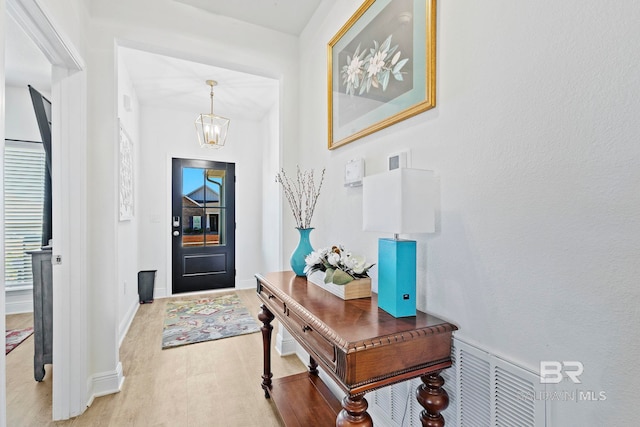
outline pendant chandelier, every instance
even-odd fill
[[[225,145],[230,120],[226,118],[215,115],[213,109],[213,101],[214,96],[213,87],[218,83],[213,80],[207,80],[206,84],[211,87],[210,97],[211,107],[210,113],[204,113],[199,115],[196,120],[195,123],[196,130],[201,147],[206,147],[219,148]]]

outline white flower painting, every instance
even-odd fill
[[[333,149],[375,132],[420,113],[435,107],[435,74],[436,0],[366,0],[328,43],[328,100],[329,112],[328,135],[329,149]]]
[[[402,81],[405,72],[401,71],[410,58],[405,58],[401,59],[401,52],[398,48],[398,45],[391,47],[392,35],[389,35],[381,45],[375,39],[373,42],[373,47],[360,51],[361,45],[358,45],[353,55],[348,55],[346,62],[341,71],[345,92],[350,95],[369,93],[373,88],[378,89],[384,92],[387,88],[392,78],[397,81]]]

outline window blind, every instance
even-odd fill
[[[40,249],[41,243],[44,188],[45,154],[41,143],[10,141],[6,141],[4,156],[4,175],[5,253],[5,289],[33,284],[32,279],[31,256],[25,252]]]

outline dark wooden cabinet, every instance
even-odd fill
[[[52,306],[52,252],[51,248],[44,248],[41,250],[29,252],[32,257],[33,285],[34,323],[34,376],[36,381],[42,381],[45,375],[44,364],[52,364],[52,327],[53,323]]]
[[[443,387],[444,381],[440,375],[441,370],[451,366],[450,354],[452,333],[457,329],[455,325],[420,311],[415,317],[396,318],[377,308],[377,294],[371,297],[345,301],[295,275],[291,272],[280,272],[257,276],[257,294],[262,303],[259,319],[262,323],[264,367],[262,386],[266,397],[272,398],[287,426],[319,425],[362,426],[373,425],[367,410],[368,404],[364,396],[366,392],[420,376],[423,383],[417,390],[417,400],[425,409],[421,415],[422,425],[445,426],[441,413],[448,405],[448,396]],[[270,364],[272,321],[275,317],[279,320],[310,355],[309,372],[274,380]],[[346,394],[340,403],[317,376],[320,367]]]

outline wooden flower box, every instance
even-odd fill
[[[308,282],[320,287],[337,296],[344,300],[371,297],[371,278],[363,278],[354,280],[344,285],[337,285],[333,283],[324,283],[325,273],[320,271],[316,271],[307,276],[307,280]]]

